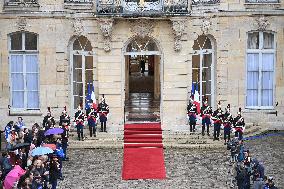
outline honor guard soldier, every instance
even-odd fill
[[[81,106],[79,106],[76,113],[75,114],[75,126],[77,130],[78,138],[79,142],[81,138],[83,142],[84,141],[83,134],[84,124],[84,120],[85,116],[81,108]]]
[[[239,108],[239,111],[237,117],[235,117],[234,121],[235,137],[238,137],[240,141],[241,139],[242,141],[243,131],[244,133],[245,124],[244,119],[241,114],[241,108]]]
[[[59,126],[65,127],[68,131],[69,130],[70,122],[70,116],[67,114],[66,107],[65,105],[63,112],[62,110],[62,116],[61,114],[60,119]]]
[[[222,121],[223,113],[221,109],[221,107],[220,100],[217,106],[217,110],[215,110],[213,114],[212,119],[214,122],[214,139],[212,140],[219,140],[220,132]]]
[[[60,118],[59,127],[60,125],[63,130],[63,133],[61,134],[62,142],[62,147],[64,154],[63,160],[67,160],[68,159],[67,154],[68,140],[69,134],[70,120],[70,116],[67,114],[66,107],[65,105],[63,112],[62,110],[62,116],[61,114]]]
[[[190,97],[189,103],[187,107],[187,114],[188,120],[190,127],[190,132],[195,132],[196,121],[197,109],[196,105],[193,102],[191,98]]]
[[[88,122],[90,134],[90,136],[91,138],[93,134],[95,138],[96,137],[96,133],[97,119],[98,115],[97,117],[97,112],[96,107],[93,106],[95,105],[93,105],[89,114],[88,115],[88,120],[87,118]]]
[[[210,135],[209,132],[209,128],[211,124],[210,118],[212,113],[212,108],[208,105],[208,101],[206,99],[203,103],[203,105],[201,109],[202,123],[202,134],[204,137],[205,133],[204,135],[205,129],[205,125],[207,128],[207,133],[208,137]]]
[[[49,128],[54,126],[55,125],[55,121],[53,116],[51,116],[51,114],[50,107],[48,107],[47,115],[44,117],[43,122],[43,128],[44,126],[45,130],[48,130]]]
[[[99,103],[98,108],[99,117],[101,125],[101,132],[106,132],[106,126],[107,118],[109,111],[109,106],[106,104],[104,96],[103,96],[101,100],[101,103]]]
[[[223,117],[224,133],[224,145],[226,145],[230,140],[230,136],[232,125],[234,120],[231,113],[230,112],[230,103],[229,105],[228,103],[227,108],[225,108],[225,114],[224,112]]]

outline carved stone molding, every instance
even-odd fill
[[[140,19],[136,20],[131,20],[129,21],[131,26],[131,32],[135,35],[133,36],[138,36],[144,38],[147,36],[151,36],[152,32],[153,34],[155,24],[154,20]]]
[[[270,24],[269,20],[267,20],[269,19],[263,16],[256,18],[256,22],[257,30],[258,30],[262,31],[267,30],[267,29]]]
[[[182,47],[181,40],[182,37],[184,33],[186,25],[186,20],[184,19],[171,19],[172,25],[173,33],[175,37],[174,48],[175,51],[180,51]]]
[[[27,23],[27,19],[25,18],[20,18],[22,17],[18,18],[18,20],[16,22],[16,26],[19,31],[26,31],[27,29],[28,24]]]
[[[205,35],[209,33],[209,29],[210,31],[212,27],[212,23],[210,19],[210,18],[203,18],[201,26],[201,30]]]
[[[84,27],[81,19],[79,18],[75,18],[73,21],[72,25],[74,30],[75,35],[79,36],[83,34],[82,33],[84,32]]]
[[[113,19],[106,18],[102,18],[98,20],[100,27],[101,32],[104,39],[104,50],[107,52],[111,50],[111,40],[113,25],[114,22]]]

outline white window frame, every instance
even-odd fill
[[[275,75],[276,61],[276,42],[275,38],[276,38],[275,32],[269,31],[249,31],[251,32],[247,32],[246,49],[246,81],[245,79],[246,85],[245,83],[246,88],[245,103],[245,108],[248,109],[257,109],[268,110],[272,110],[274,109],[275,99],[275,81],[276,73]],[[262,64],[262,60],[263,54],[272,54],[274,55],[274,59],[273,78],[273,88],[272,86],[273,93],[272,106],[261,106],[262,95],[261,94],[262,86],[261,88],[262,76],[262,68],[263,67],[259,66],[259,70],[258,89],[258,106],[248,106],[247,103],[247,92],[248,68],[248,64],[247,60],[248,54],[253,54],[258,54],[259,58],[259,64]],[[258,32],[259,34],[259,49],[248,49],[248,47],[249,33],[253,33],[254,32]],[[274,38],[273,39],[273,49],[264,49],[263,46],[263,33],[268,33],[273,34]]]
[[[70,73],[71,80],[70,78],[71,84],[71,111],[73,115],[76,111],[76,110],[74,107],[74,96],[78,96],[74,94],[73,88],[74,86],[73,72],[74,68],[74,60],[73,56],[75,55],[82,56],[82,68],[81,66],[82,72],[82,76],[83,92],[83,111],[85,108],[85,103],[86,97],[85,90],[87,86],[85,86],[85,75],[86,71],[85,66],[85,57],[90,56],[94,57],[93,58],[93,84],[92,82],[93,86],[95,82],[95,61],[94,63],[95,57],[95,53],[94,51],[78,50],[74,50],[73,48],[74,42],[75,42],[77,38],[75,38],[70,45],[70,71],[71,75]]]
[[[9,57],[8,55],[9,61],[9,82],[10,100],[9,100],[11,107],[12,111],[17,111],[15,112],[26,110],[40,110],[40,90],[39,65],[39,53],[38,49],[39,45],[39,38],[37,33],[37,50],[25,50],[25,33],[29,33],[27,32],[21,32],[22,36],[22,49],[20,50],[12,50],[11,47],[11,35],[15,33],[13,33],[9,34],[8,40],[9,39],[8,47],[9,49]],[[13,55],[19,55],[23,56],[23,67],[24,87],[24,108],[16,108],[12,106],[12,100],[13,102],[12,95],[13,97],[12,92],[13,92],[12,87],[12,64],[11,60]],[[38,98],[39,104],[37,108],[28,108],[27,90],[26,85],[26,73],[27,75],[26,68],[26,56],[29,55],[35,55],[37,56],[37,60],[38,68],[36,73],[38,74]],[[28,72],[31,73],[33,72]]]
[[[203,99],[204,95],[209,95],[207,94],[203,94],[202,91],[202,84],[203,83],[207,81],[203,81],[202,76],[202,69],[207,67],[203,67],[202,62],[204,58],[204,55],[209,54],[211,54],[211,77],[209,81],[211,81],[211,95],[210,93],[211,102],[210,106],[215,107],[215,69],[215,53],[213,41],[209,36],[205,36],[210,40],[211,46],[213,48],[209,49],[202,48],[199,50],[192,50],[195,52],[191,55],[198,55],[200,56],[199,67],[200,73],[199,77],[200,83],[199,91],[198,91],[200,96],[199,97],[200,102],[203,103]],[[192,68],[190,69],[194,69],[196,68]],[[203,82],[201,84],[201,80]]]

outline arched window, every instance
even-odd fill
[[[214,52],[211,41],[208,36],[204,35],[200,35],[194,42],[194,43],[193,47],[194,53],[192,57],[192,89],[194,94],[198,96],[200,102],[202,102],[205,98],[208,99],[208,103],[212,106],[214,106],[214,99],[213,101],[214,95],[213,85],[214,77],[214,66],[213,62],[214,58],[213,59]]]
[[[39,74],[38,51],[38,35],[33,33],[27,32],[17,32],[9,35],[10,42],[9,47],[10,74],[11,107],[14,109],[39,109]]]
[[[84,108],[86,105],[86,96],[90,93],[90,89],[92,89],[94,83],[93,74],[94,73],[93,56],[92,47],[90,42],[86,37],[82,36],[78,37],[78,39],[77,37],[72,46],[72,59],[70,60],[74,61],[71,63],[73,71],[72,72],[72,90],[73,94],[72,100],[73,108],[75,109],[79,106],[77,105],[82,105]]]
[[[274,94],[274,78],[275,56],[275,38],[273,33],[269,32],[255,32],[248,32],[247,49],[247,78],[246,101],[246,108],[273,108]]]

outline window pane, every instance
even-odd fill
[[[38,68],[37,55],[26,55],[26,72],[38,72]]]
[[[85,68],[88,69],[93,69],[93,56],[85,56]]]
[[[25,50],[37,50],[37,34],[29,33],[25,33]]]
[[[11,50],[22,50],[22,33],[18,32],[17,33],[11,34]]]
[[[85,45],[84,48],[85,46],[84,50],[87,51],[92,51],[92,47],[90,41],[88,40]]]
[[[273,89],[273,72],[262,72],[262,89]]]
[[[82,55],[73,55],[74,68],[82,68]]]
[[[262,48],[267,49],[273,49],[274,47],[274,35],[272,33],[268,33],[264,32],[263,34],[264,40],[263,38],[263,43],[264,47]]]
[[[11,74],[12,84],[12,90],[24,90],[24,78],[23,74]]]
[[[247,89],[258,89],[259,76],[259,72],[258,71],[256,72],[248,72],[247,79]]]
[[[12,74],[14,72],[21,72],[22,74],[23,70],[23,55],[11,55],[11,70]]]
[[[273,90],[262,90],[262,95],[261,93],[262,97],[261,102],[261,106],[273,106]]]
[[[35,74],[26,74],[26,82],[27,86],[26,87],[28,91],[35,90],[37,91],[38,89],[38,75],[37,73]]]
[[[247,70],[250,71],[259,71],[259,54],[256,54],[250,53],[248,54],[247,55]]]
[[[39,107],[39,98],[38,91],[32,91],[27,92],[27,108],[34,109],[40,108]]]
[[[73,50],[82,50],[82,48],[80,44],[78,39],[77,38],[74,42],[73,46]]]
[[[200,68],[200,55],[193,55],[192,58],[192,68]]]
[[[249,33],[248,36],[248,41],[247,43],[248,49],[259,49],[259,32],[252,32],[254,33]]]
[[[262,71],[274,71],[274,54],[272,53],[263,53],[262,60]]]
[[[12,107],[15,108],[24,108],[24,92],[13,91],[12,94]]]
[[[257,90],[247,90],[247,106],[258,106],[258,94]]]
[[[78,96],[74,96],[74,109],[75,109],[81,104],[83,104],[83,98]]]

